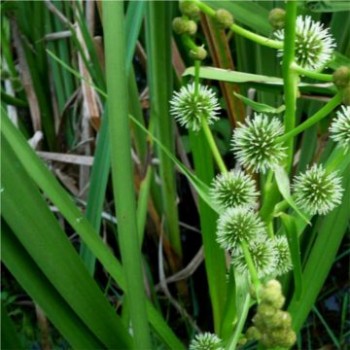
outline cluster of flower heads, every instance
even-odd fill
[[[255,181],[247,174],[239,170],[220,174],[213,180],[210,192],[213,200],[223,211],[218,220],[217,225],[217,241],[222,248],[232,253],[232,263],[236,270],[242,273],[248,272],[246,260],[241,244],[246,243],[259,277],[264,277],[270,275],[280,275],[289,271],[292,267],[288,243],[284,236],[276,237],[273,239],[268,238],[265,225],[259,216],[254,210],[256,206],[258,193],[256,189]]]
[[[324,66],[331,58],[335,46],[335,41],[332,37],[328,28],[324,28],[323,24],[314,20],[309,16],[298,16],[296,22],[295,60],[297,64],[304,69],[313,70],[318,70],[324,67]],[[273,32],[276,39],[283,41],[285,35],[284,28]],[[283,57],[283,48],[277,51],[279,57]]]
[[[224,348],[222,345],[222,341],[217,335],[207,332],[196,335],[195,337],[191,342],[189,346],[189,350],[224,350]]]
[[[281,310],[283,306],[285,299],[282,294],[281,285],[277,280],[271,280],[265,284],[258,293],[260,299],[260,303],[258,307],[257,312],[253,319],[254,326],[249,328],[246,333],[247,340],[259,340],[262,344],[268,348],[273,348],[277,347],[290,348],[296,342],[296,335],[291,326],[291,317],[289,313]]]

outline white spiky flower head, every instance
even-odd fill
[[[319,70],[330,60],[333,52],[336,45],[334,40],[330,33],[329,28],[324,28],[322,23],[315,21],[314,22],[310,16],[298,16],[296,22],[295,60],[297,64],[303,68],[310,70]],[[274,35],[277,39],[283,41],[284,39],[284,29],[275,31]],[[279,57],[283,57],[283,48],[277,51]]]
[[[260,237],[256,239],[249,242],[248,248],[259,278],[262,278],[271,274],[275,272],[276,262],[276,252],[274,248],[274,245],[271,239],[270,240],[265,234],[264,237]],[[238,247],[234,252],[232,256],[232,263],[234,267],[237,271],[241,273],[245,273],[249,270],[246,261],[245,256],[242,249]]]
[[[223,350],[225,349],[221,346],[222,342],[221,339],[214,334],[207,332],[204,333],[196,335],[194,339],[190,342],[189,350]]]
[[[350,106],[341,106],[341,110],[337,111],[337,116],[332,122],[329,130],[331,139],[337,143],[339,147],[343,148],[345,153],[349,152],[350,146]]]
[[[232,142],[232,148],[240,164],[249,169],[255,172],[260,172],[264,173],[269,169],[273,168],[281,163],[286,156],[285,152],[286,148],[284,147],[283,143],[279,141],[278,137],[284,133],[284,128],[281,122],[276,117],[270,118],[263,114],[256,113],[253,119],[248,118],[245,124],[239,123],[239,126],[234,130]]]
[[[341,203],[342,193],[343,195],[343,189],[341,185],[341,179],[336,172],[327,173],[323,166],[315,164],[303,173],[295,177],[293,186],[296,202],[297,205],[312,215],[319,214],[324,215],[328,213]]]
[[[256,185],[253,179],[242,171],[231,170],[231,171],[219,174],[213,181],[210,191],[211,196],[216,205],[222,209],[226,209],[230,207],[236,207],[240,206],[245,207],[255,207],[257,202],[257,197],[259,193],[256,190]]]
[[[199,85],[197,94],[195,91],[195,84],[194,83],[181,87],[180,92],[175,92],[170,102],[171,107],[170,112],[181,125],[194,131],[199,131],[201,128],[203,118],[209,125],[214,123],[218,119],[218,113],[220,109],[217,97],[213,91],[209,87],[205,86]]]
[[[275,272],[277,276],[282,275],[286,273],[292,269],[292,265],[290,252],[288,242],[286,237],[284,236],[278,236],[273,239],[273,244],[276,256],[276,261]]]
[[[246,240],[248,242],[260,236],[265,235],[265,227],[262,221],[257,214],[248,208],[242,207],[238,207],[236,208],[228,208],[219,218],[217,228],[217,241],[223,249],[230,250],[237,248],[239,243]]]

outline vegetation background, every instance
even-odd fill
[[[169,101],[173,92],[190,79],[193,62],[185,45],[172,31],[172,21],[179,13],[178,2],[166,1],[1,1],[1,130],[2,204],[1,349],[54,349],[147,348],[150,343],[157,349],[184,349],[198,331],[217,331],[222,335],[232,332],[232,307],[227,300],[225,257],[215,240],[217,214],[198,196],[192,184],[169,156],[175,157],[208,186],[217,171],[203,133],[189,133],[176,126],[169,114]],[[313,218],[312,226],[306,228],[300,243],[304,288],[300,304],[294,304],[293,314],[298,324],[298,349],[346,349],[350,340],[349,313],[349,252],[350,179],[347,174],[344,204],[329,216]],[[229,169],[236,164],[229,147],[232,129],[252,111],[233,93],[237,93],[269,106],[279,106],[283,103],[282,86],[269,84],[270,77],[281,77],[281,66],[274,49],[263,47],[241,36],[219,29],[208,16],[201,15],[196,40],[207,48],[209,56],[201,65],[266,76],[266,83],[252,80],[228,82],[216,74],[207,81],[218,94],[223,111],[220,119],[212,128],[219,149]],[[336,54],[326,70],[330,73],[340,66],[350,64],[350,11],[348,1],[298,1],[298,12],[328,25],[337,43]],[[273,30],[267,20],[271,8],[285,6],[283,1],[203,1],[214,8],[224,8],[231,11],[238,25],[270,38]],[[304,171],[309,163],[330,153],[333,146],[325,143],[331,115],[296,138],[299,160],[294,172]],[[301,121],[322,107],[334,92],[330,87],[321,84],[304,87],[298,101],[297,120]],[[289,306],[293,296],[286,276],[284,289]],[[133,325],[133,337],[128,330],[131,318]],[[256,344],[248,343],[243,349],[255,348]]]

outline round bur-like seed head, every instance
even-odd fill
[[[297,205],[304,210],[312,215],[319,214],[324,215],[328,213],[341,203],[342,193],[343,195],[343,189],[341,185],[341,178],[337,176],[337,172],[327,173],[323,166],[314,164],[312,167],[305,172],[295,177],[294,183],[293,187]]]
[[[243,241],[250,241],[255,238],[265,234],[265,228],[263,223],[256,213],[246,208],[239,207],[235,208],[229,208],[219,217],[217,228],[217,241],[221,247],[227,250],[232,250],[238,247],[238,244]]]
[[[303,68],[310,70],[316,70],[320,69],[330,60],[335,47],[335,42],[330,33],[328,28],[324,28],[320,22],[313,21],[310,16],[298,16],[296,23],[295,59],[297,64]],[[274,34],[275,38],[282,41],[284,40],[284,29],[276,31]],[[279,57],[283,57],[283,48],[277,51]]]
[[[252,171],[265,173],[269,169],[273,168],[282,162],[286,155],[284,144],[277,139],[284,133],[284,128],[280,121],[276,118],[269,118],[263,114],[255,114],[254,119],[248,119],[246,124],[239,123],[239,126],[234,131],[232,142],[232,148],[240,164]]]
[[[223,348],[221,345],[222,341],[214,334],[207,332],[205,333],[199,334],[195,336],[195,337],[191,342],[189,348],[189,350],[223,350]]]
[[[267,238],[264,238],[265,234],[259,236],[259,238],[249,242],[248,248],[255,267],[257,271],[258,276],[262,278],[274,272],[275,265],[275,255],[272,244],[271,240]],[[244,273],[248,271],[248,267],[246,261],[245,256],[242,249],[236,249],[232,257],[232,263],[235,268],[238,272]]]
[[[333,120],[329,130],[331,139],[337,143],[339,147],[343,148],[346,154],[350,148],[350,106],[341,106],[341,110],[337,111],[337,117]]]
[[[286,237],[284,236],[277,236],[273,241],[274,248],[276,255],[276,262],[275,273],[278,275],[282,275],[286,273],[292,269],[292,264],[291,259],[288,242]]]
[[[232,171],[220,174],[215,178],[212,184],[210,192],[211,196],[216,204],[221,208],[226,209],[230,207],[236,207],[240,206],[245,207],[249,207],[251,208],[256,206],[257,199],[258,193],[256,190],[256,185],[254,180],[248,175],[241,171],[236,171]]]
[[[183,126],[194,131],[199,131],[201,128],[203,118],[209,125],[214,123],[218,118],[218,113],[220,109],[219,104],[214,92],[206,86],[199,85],[198,94],[195,93],[195,85],[194,84],[187,85],[181,88],[180,92],[175,92],[170,102],[171,107],[170,112],[173,117]]]

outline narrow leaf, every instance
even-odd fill
[[[244,96],[234,92],[234,95],[240,99],[247,105],[251,107],[254,110],[261,113],[276,114],[282,113],[285,109],[285,108],[284,104],[277,108],[261,103],[256,102]]]
[[[293,199],[290,192],[290,183],[288,175],[284,168],[280,166],[277,166],[274,170],[275,177],[277,184],[279,190],[283,197],[288,203],[305,222],[311,225],[310,221],[308,219],[299,209]]]

